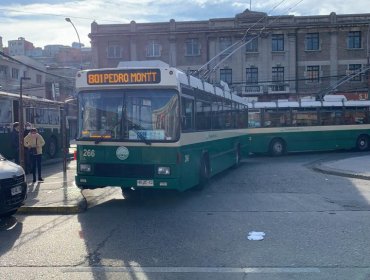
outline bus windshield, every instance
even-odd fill
[[[169,89],[134,89],[130,90],[86,91],[79,94],[80,117],[79,124],[79,139],[93,139],[97,142],[118,140],[123,141],[138,141],[148,143],[155,141],[176,141],[179,137],[179,100],[177,91]]]

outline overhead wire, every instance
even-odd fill
[[[258,38],[266,27],[270,25],[277,20],[283,16],[277,16],[268,24],[261,28],[261,30],[259,30],[259,34],[253,37],[239,46],[229,54],[225,57],[220,60],[208,73],[207,76],[203,77],[206,79],[210,77],[210,73],[211,75],[222,63],[230,57],[237,51],[241,48],[243,47],[254,40],[254,39]],[[287,12],[288,12],[305,0],[299,0],[297,3],[287,10]]]
[[[17,63],[22,65],[39,72],[44,74],[60,78],[64,79],[71,80],[75,79],[75,77],[71,77],[63,76],[47,72],[48,71],[43,70],[28,64],[19,60],[14,58],[14,57],[8,55],[1,51],[0,52],[0,56],[2,56]]]
[[[268,17],[268,14],[272,12],[273,11],[284,2],[287,0],[283,0],[276,5],[270,10],[262,17],[258,20],[244,32],[244,34],[241,40],[239,40],[233,44],[226,48],[220,52],[215,56],[207,62],[204,64],[198,69],[197,69],[196,73],[200,73],[201,70],[210,64],[215,60],[221,56],[225,53],[229,51],[234,47],[243,42],[247,37],[249,31],[261,21]]]
[[[370,71],[370,67],[368,64],[367,67],[361,67],[360,69],[353,71],[353,72],[346,75],[344,77],[333,83],[328,87],[319,92],[318,97],[318,98],[322,99],[325,95],[327,93],[329,93],[336,89],[341,85],[368,71]]]

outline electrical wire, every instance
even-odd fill
[[[0,56],[2,56],[15,62],[22,65],[39,72],[47,75],[56,77],[69,80],[73,80],[76,78],[74,77],[68,77],[55,74],[51,73],[48,72],[41,69],[40,69],[28,64],[16,59],[11,56],[8,55],[1,51],[0,52]]]

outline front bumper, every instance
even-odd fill
[[[26,182],[22,182],[22,183],[14,185],[1,185],[0,190],[0,215],[3,214],[16,210],[23,205],[24,202],[27,196],[27,186]],[[18,187],[22,188],[20,193],[12,194],[12,189]]]
[[[180,190],[180,186],[179,179],[175,178],[163,178],[147,179],[129,178],[107,177],[86,176],[80,175],[76,175],[75,178],[76,185],[81,189],[92,189],[105,187],[110,186],[114,186],[126,188],[145,189],[157,189],[176,190]]]

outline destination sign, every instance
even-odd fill
[[[87,73],[87,83],[90,85],[101,85],[136,84],[155,84],[160,83],[161,80],[160,69],[119,69],[115,70],[111,70],[93,71]]]

